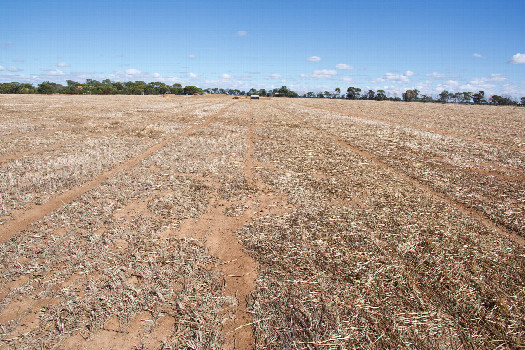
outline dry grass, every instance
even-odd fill
[[[525,348],[525,248],[516,240],[509,239],[486,222],[501,226],[516,237],[523,236],[525,195],[524,111],[509,108],[339,101],[272,99],[255,104],[223,97],[41,96],[0,96],[0,132],[3,136],[0,151],[0,208],[3,222],[10,224],[22,213],[123,164],[131,164],[0,244],[0,349],[77,348],[220,349],[230,338],[223,330],[246,301],[225,292],[231,278],[219,269],[228,264],[206,249],[208,236],[192,236],[192,223],[201,223],[208,235],[216,229],[205,225],[211,212],[221,213],[223,221],[247,220],[233,231],[258,266],[256,286],[247,301],[254,319],[231,330],[253,329],[256,349],[322,349],[399,348],[428,349]],[[146,150],[193,127],[193,132],[170,142],[135,164],[132,160]],[[208,119],[235,101],[234,105],[206,124]]]

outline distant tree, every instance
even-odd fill
[[[248,92],[248,96],[250,96],[256,94],[257,90],[255,88],[251,88]]]
[[[179,95],[183,95],[184,94],[184,90],[180,84],[173,84],[169,89],[171,94]],[[212,90],[216,90],[218,88],[216,88]]]
[[[199,88],[195,86],[185,86],[184,89],[184,93],[190,95],[192,95],[196,93],[198,94],[202,94],[203,93],[202,89]]]
[[[306,95],[306,97],[311,98],[315,97],[315,96],[314,92],[307,92]]]
[[[485,96],[485,92],[483,91],[479,91],[479,92],[472,95],[473,103],[476,104],[484,104],[486,103]]]
[[[352,87],[348,87],[347,92],[347,98],[353,100],[355,100],[359,98],[361,91],[361,89],[360,88]]]
[[[520,103],[521,101],[521,106],[525,106],[525,97],[521,97]]]
[[[341,90],[338,86],[334,91],[335,91],[334,97],[337,98],[340,96]]]
[[[47,81],[43,81],[45,82],[40,83],[37,88],[37,92],[40,94],[52,94],[56,92],[57,92],[57,85],[58,84]]]
[[[462,98],[462,102],[466,103],[470,103],[472,99],[472,94],[474,93],[470,92],[463,92],[462,95],[463,95]]]
[[[426,95],[422,95],[419,100],[422,102],[426,102],[426,103],[430,102],[434,102],[433,98],[431,97],[433,96]]]
[[[450,97],[450,93],[446,90],[444,90],[439,94],[439,98],[438,101],[440,102],[444,102],[444,103],[448,102]]]
[[[495,105],[515,105],[518,104],[509,97],[505,97],[497,95],[493,95],[490,99],[491,103]]]
[[[407,102],[416,101],[418,100],[419,90],[415,89],[413,90],[406,90],[406,92],[402,94],[403,100]]]
[[[316,96],[318,98],[324,98],[324,96],[325,98],[324,93],[320,92],[318,92]]]
[[[381,101],[386,100],[387,97],[385,91],[380,89],[381,90],[378,90],[375,96],[375,98],[377,101]]]
[[[374,100],[375,98],[375,92],[372,90],[368,90],[368,92],[366,94],[366,99],[370,100]]]
[[[327,98],[332,98],[332,96],[331,92],[327,91],[323,91],[325,92],[323,93],[326,99]]]

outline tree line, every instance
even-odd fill
[[[169,94],[182,95],[205,94],[223,94],[237,96],[249,96],[255,94],[266,97],[274,97],[333,98],[357,100],[395,101],[418,102],[463,103],[501,105],[518,105],[525,106],[525,96],[519,101],[512,98],[498,95],[486,96],[484,91],[472,92],[449,92],[444,90],[437,97],[421,94],[418,89],[407,90],[399,97],[388,96],[386,92],[380,89],[376,91],[372,90],[364,91],[357,87],[348,87],[346,93],[337,88],[333,91],[316,92],[308,92],[302,95],[284,86],[270,90],[253,88],[247,91],[236,89],[210,88],[202,89],[196,86],[183,86],[178,83],[171,85],[161,82],[153,82],[147,83],[143,81],[116,82],[106,79],[100,82],[92,79],[87,79],[85,83],[81,83],[71,80],[66,80],[66,85],[45,81],[35,86],[29,83],[20,83],[16,82],[6,83],[0,83],[0,94],[85,94],[114,95],[118,94],[129,95],[158,95]]]
[[[203,90],[195,86],[187,86],[183,87],[178,83],[170,85],[160,82],[145,83],[144,81],[126,82],[113,82],[107,79],[100,82],[92,79],[87,79],[85,83],[81,83],[71,80],[67,80],[65,85],[47,81],[42,82],[35,87],[31,84],[14,82],[8,83],[0,83],[0,93],[7,94],[30,94],[34,93],[43,94],[81,94],[114,95],[119,94],[128,95],[160,95],[169,93],[178,95],[191,94],[202,94]]]

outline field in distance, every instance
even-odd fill
[[[381,349],[404,348],[424,349],[525,348],[525,108],[465,105],[311,99],[235,99],[225,96],[82,96],[0,95],[0,349],[284,349]]]

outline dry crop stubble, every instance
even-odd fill
[[[390,171],[341,148],[340,144],[305,126],[301,126],[294,117],[279,111],[266,109],[265,113],[275,124],[262,129],[263,140],[260,144],[259,155],[265,161],[274,163],[279,171],[264,171],[264,180],[286,192],[291,202],[300,205],[291,215],[257,221],[242,235],[244,244],[256,252],[261,269],[254,307],[256,320],[265,320],[255,325],[257,344],[260,348],[278,348],[283,344],[294,344],[289,347],[341,346],[345,348],[391,347],[444,348],[464,346],[485,347],[514,347],[523,344],[523,302],[520,297],[523,293],[523,248],[488,230],[474,219],[465,216],[446,203],[432,197]],[[334,198],[346,199],[358,195],[363,188],[368,188],[368,196],[361,200],[362,205],[333,206]],[[314,176],[321,169],[327,176]]]
[[[525,250],[509,240],[414,182],[419,181],[459,202],[471,196],[470,206],[486,203],[486,216],[510,224],[514,214],[502,212],[522,210],[518,188],[523,171],[521,153],[516,151],[520,132],[500,129],[506,123],[517,124],[523,116],[514,110],[484,108],[477,109],[422,105],[423,121],[449,135],[402,124],[417,122],[418,104],[372,104],[368,102],[276,99],[240,102],[225,110],[233,101],[225,97],[83,96],[0,97],[11,105],[3,120],[18,118],[48,130],[56,123],[74,129],[59,132],[88,140],[99,138],[108,142],[92,143],[92,154],[131,154],[114,171],[0,246],[0,348],[198,348],[244,347],[320,349],[329,348],[515,348],[524,347]],[[32,159],[49,153],[57,169],[59,159],[71,159],[81,143],[75,139],[69,146],[23,156],[25,167],[39,176],[46,168]],[[482,138],[469,116],[475,113],[495,116],[486,122],[489,142],[515,142],[509,148],[450,135],[472,131],[476,138]],[[8,138],[12,140],[29,140],[36,148],[53,143],[58,133],[49,132]],[[390,119],[396,123],[350,117],[311,106]],[[127,140],[151,151],[140,153],[124,151]],[[40,108],[47,111],[39,116],[25,116]],[[460,183],[463,193],[456,196],[455,182]]]
[[[287,110],[303,118],[313,125],[355,145],[365,152],[369,152],[387,164],[463,205],[467,208],[472,208],[512,234],[524,235],[525,219],[525,152],[519,150],[441,135],[408,127],[392,126],[385,122],[369,121],[343,116],[339,113],[327,112],[295,106],[286,106]],[[480,164],[489,165],[489,170],[480,169]],[[331,118],[322,118],[323,115]]]

